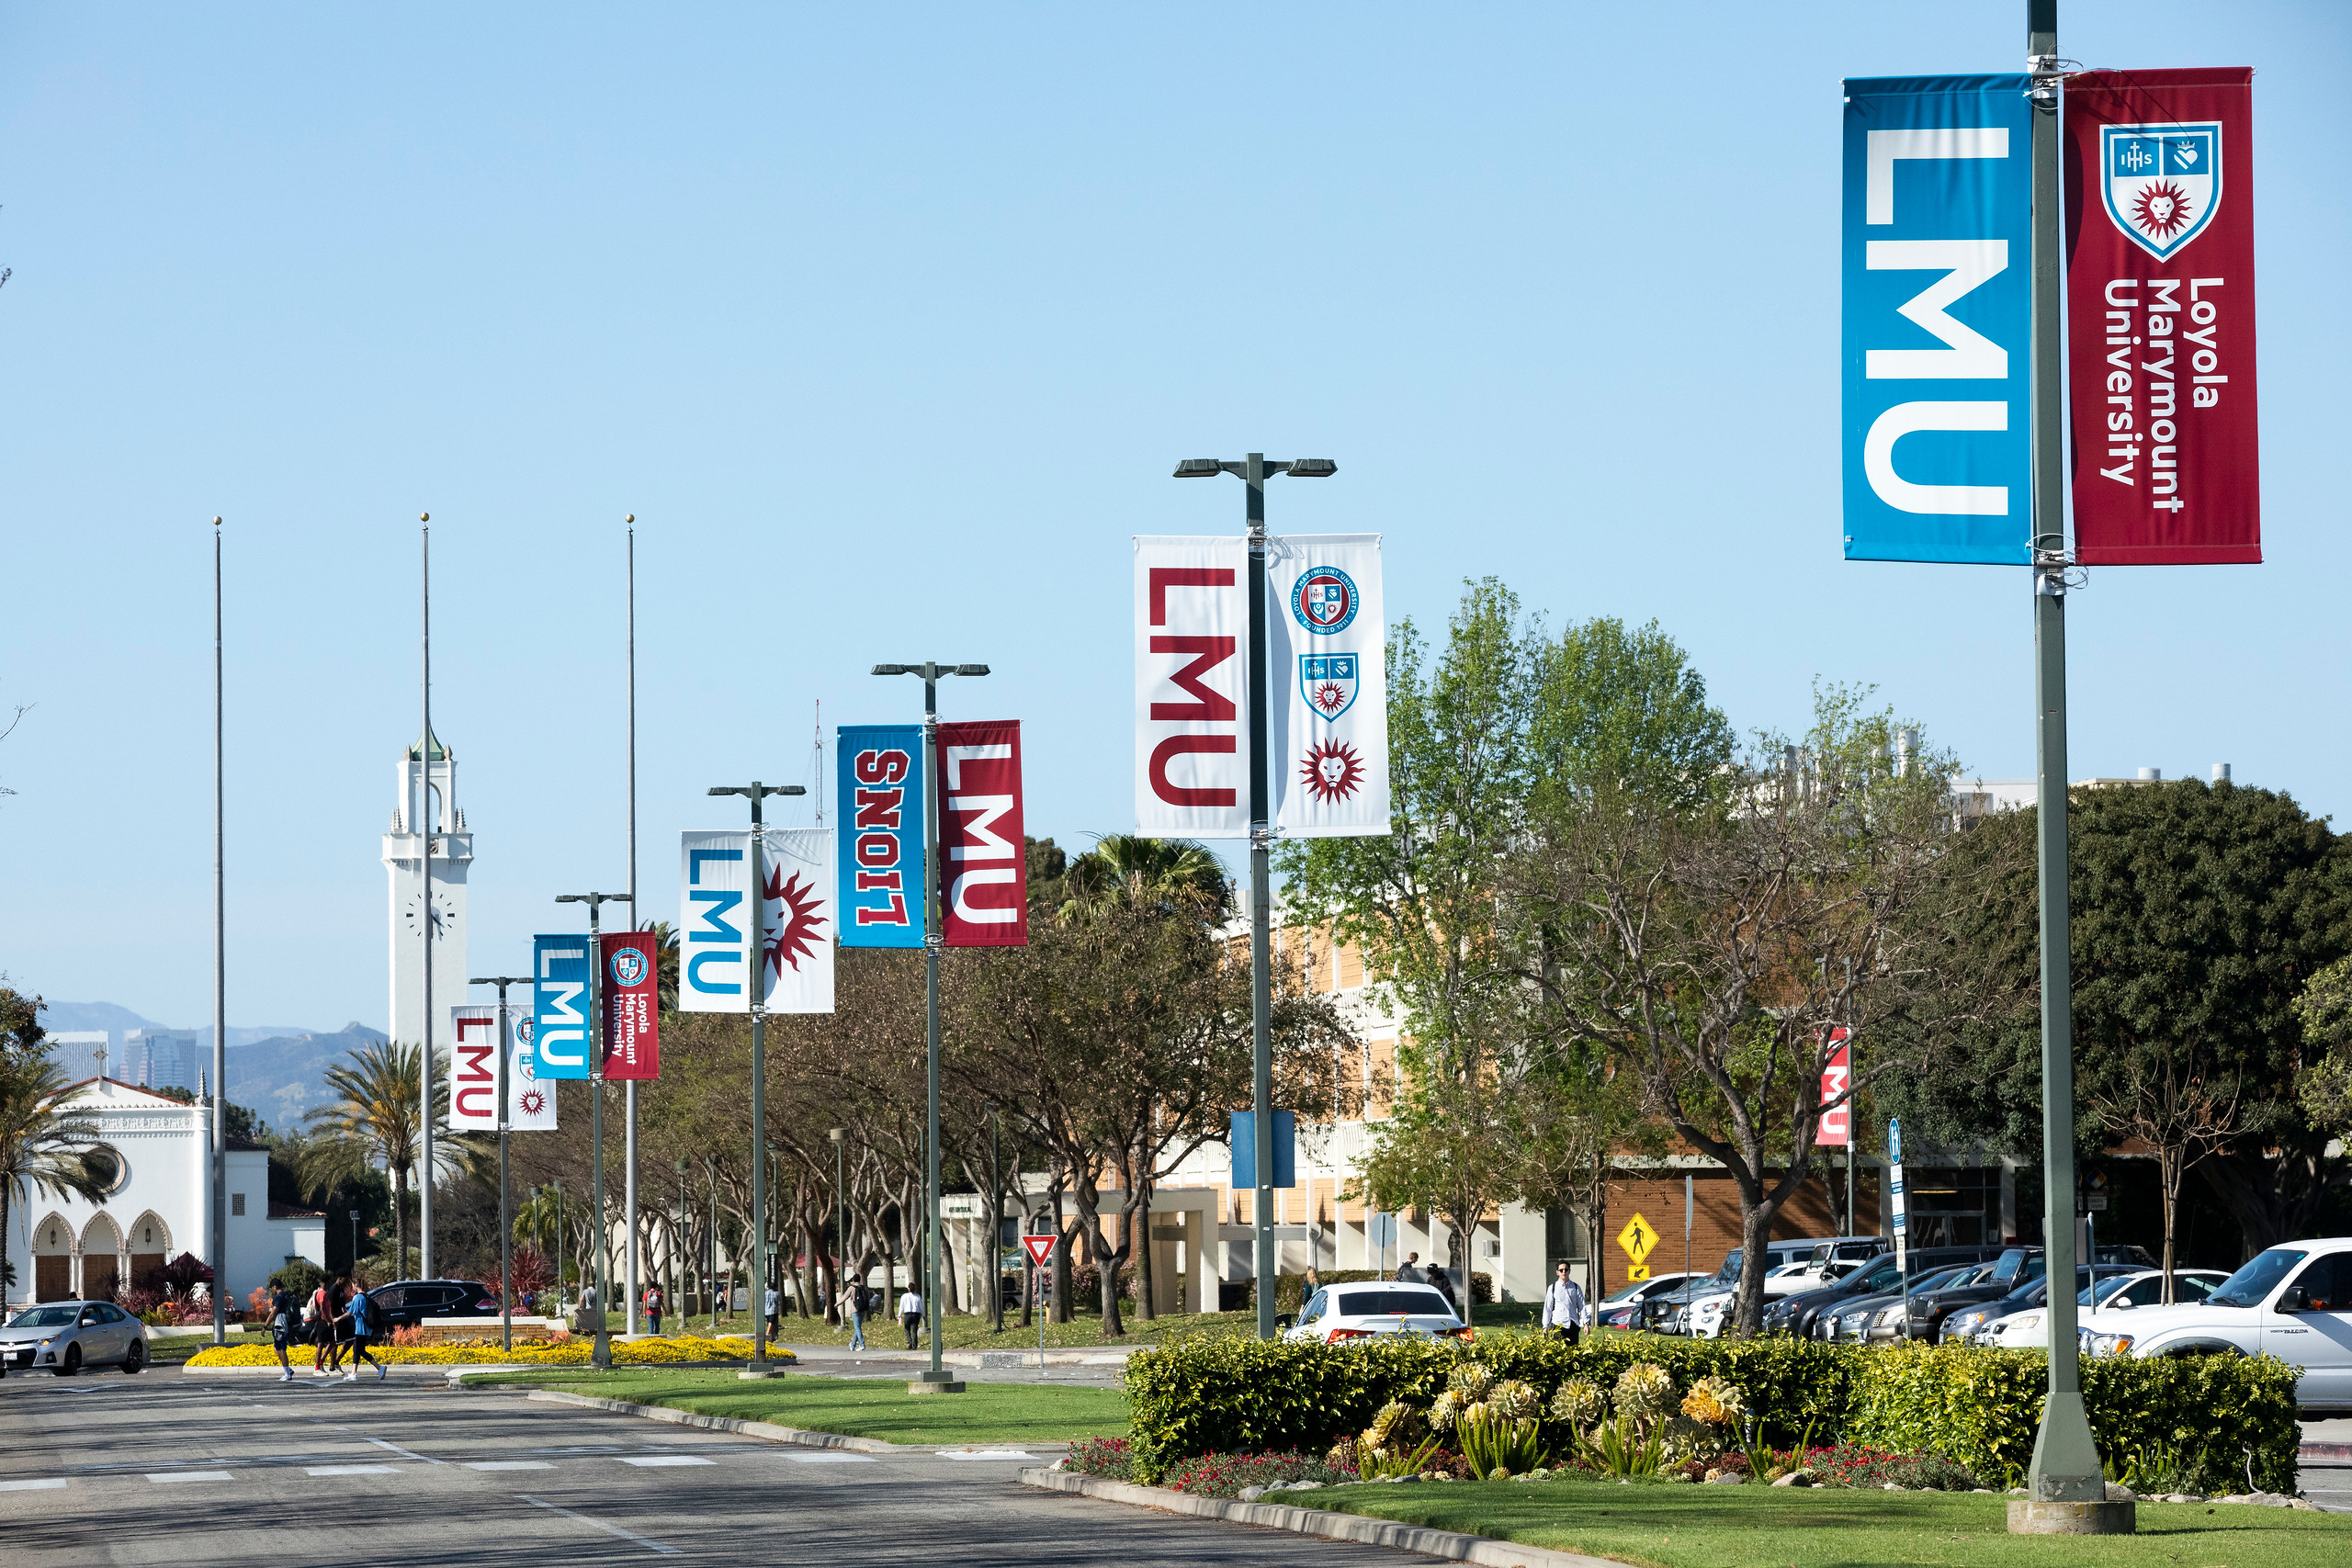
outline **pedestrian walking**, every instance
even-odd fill
[[[776,1287],[771,1286],[765,1290],[765,1314],[767,1336],[770,1340],[775,1339],[780,1333],[780,1320],[779,1316],[780,1294]]]
[[[650,1333],[658,1337],[661,1333],[661,1321],[663,1304],[662,1293],[657,1284],[649,1284],[641,1300],[641,1305],[648,1320]]]
[[[839,1309],[851,1334],[851,1348],[859,1350],[866,1349],[862,1325],[865,1291],[857,1281],[850,1280],[844,1284],[837,1299]]]
[[[1568,1262],[1561,1261],[1556,1265],[1555,1277],[1547,1288],[1543,1303],[1540,1326],[1545,1335],[1561,1333],[1572,1348],[1578,1343],[1587,1315],[1587,1304],[1581,1289],[1571,1277]]]
[[[1394,1276],[1395,1282],[1425,1283],[1422,1269],[1419,1267],[1418,1251],[1408,1254],[1406,1260],[1397,1267]]]
[[[376,1368],[379,1382],[385,1380],[387,1368],[369,1354],[368,1346],[374,1324],[373,1303],[366,1292],[355,1289],[351,1292],[345,1321],[349,1325],[350,1370],[345,1372],[344,1382],[357,1382],[357,1367],[363,1360]]]
[[[291,1291],[282,1284],[276,1288],[271,1303],[269,1321],[271,1325],[273,1348],[281,1367],[281,1382],[293,1381],[288,1352],[289,1338],[296,1330],[300,1320],[300,1305]]]
[[[334,1320],[339,1310],[334,1280],[322,1279],[312,1293],[306,1311],[306,1321],[314,1350],[313,1373],[332,1372],[339,1366],[339,1357],[334,1357],[335,1344]],[[334,1367],[328,1364],[332,1357],[335,1362]]]
[[[601,1304],[594,1286],[591,1283],[582,1286],[574,1319],[574,1334],[594,1335],[602,1325]]]
[[[922,1323],[924,1308],[922,1297],[910,1283],[899,1301],[899,1314],[905,1333],[907,1347],[910,1350],[919,1348],[919,1337]]]

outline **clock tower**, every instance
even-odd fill
[[[444,1049],[450,1043],[447,1009],[468,996],[466,930],[467,884],[471,860],[471,838],[454,797],[454,758],[436,737],[428,736],[421,746],[402,749],[398,765],[397,802],[381,852],[390,880],[390,1032],[395,1043],[415,1043],[424,1036],[418,1015],[423,1003],[420,931],[428,919],[432,928],[434,1011],[433,1045]],[[431,855],[431,908],[425,908],[424,854]]]

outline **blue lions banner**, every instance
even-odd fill
[[[921,725],[841,726],[838,739],[839,885],[839,940],[843,946],[921,947],[924,941],[925,823],[922,793],[922,736]]]
[[[541,1079],[588,1079],[590,1076],[588,987],[593,976],[587,935],[538,935],[534,938],[533,1046],[536,1052],[535,1076]]]
[[[2031,236],[2030,112],[2025,74],[1849,80],[1846,84],[1842,254],[1842,439],[1844,553],[1847,558],[2023,565],[2030,560],[2030,382]]]

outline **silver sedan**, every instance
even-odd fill
[[[0,1362],[9,1369],[50,1371],[60,1376],[72,1376],[86,1366],[117,1364],[128,1374],[141,1371],[147,1361],[148,1348],[143,1325],[116,1304],[105,1302],[52,1302],[22,1310],[0,1330]]]

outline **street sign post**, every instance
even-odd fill
[[[1060,1238],[1055,1235],[1037,1235],[1025,1234],[1021,1240],[1035,1269],[1038,1270],[1040,1275],[1049,1263]],[[1046,1345],[1046,1315],[1040,1303],[1038,1314],[1040,1369],[1045,1365]]]

